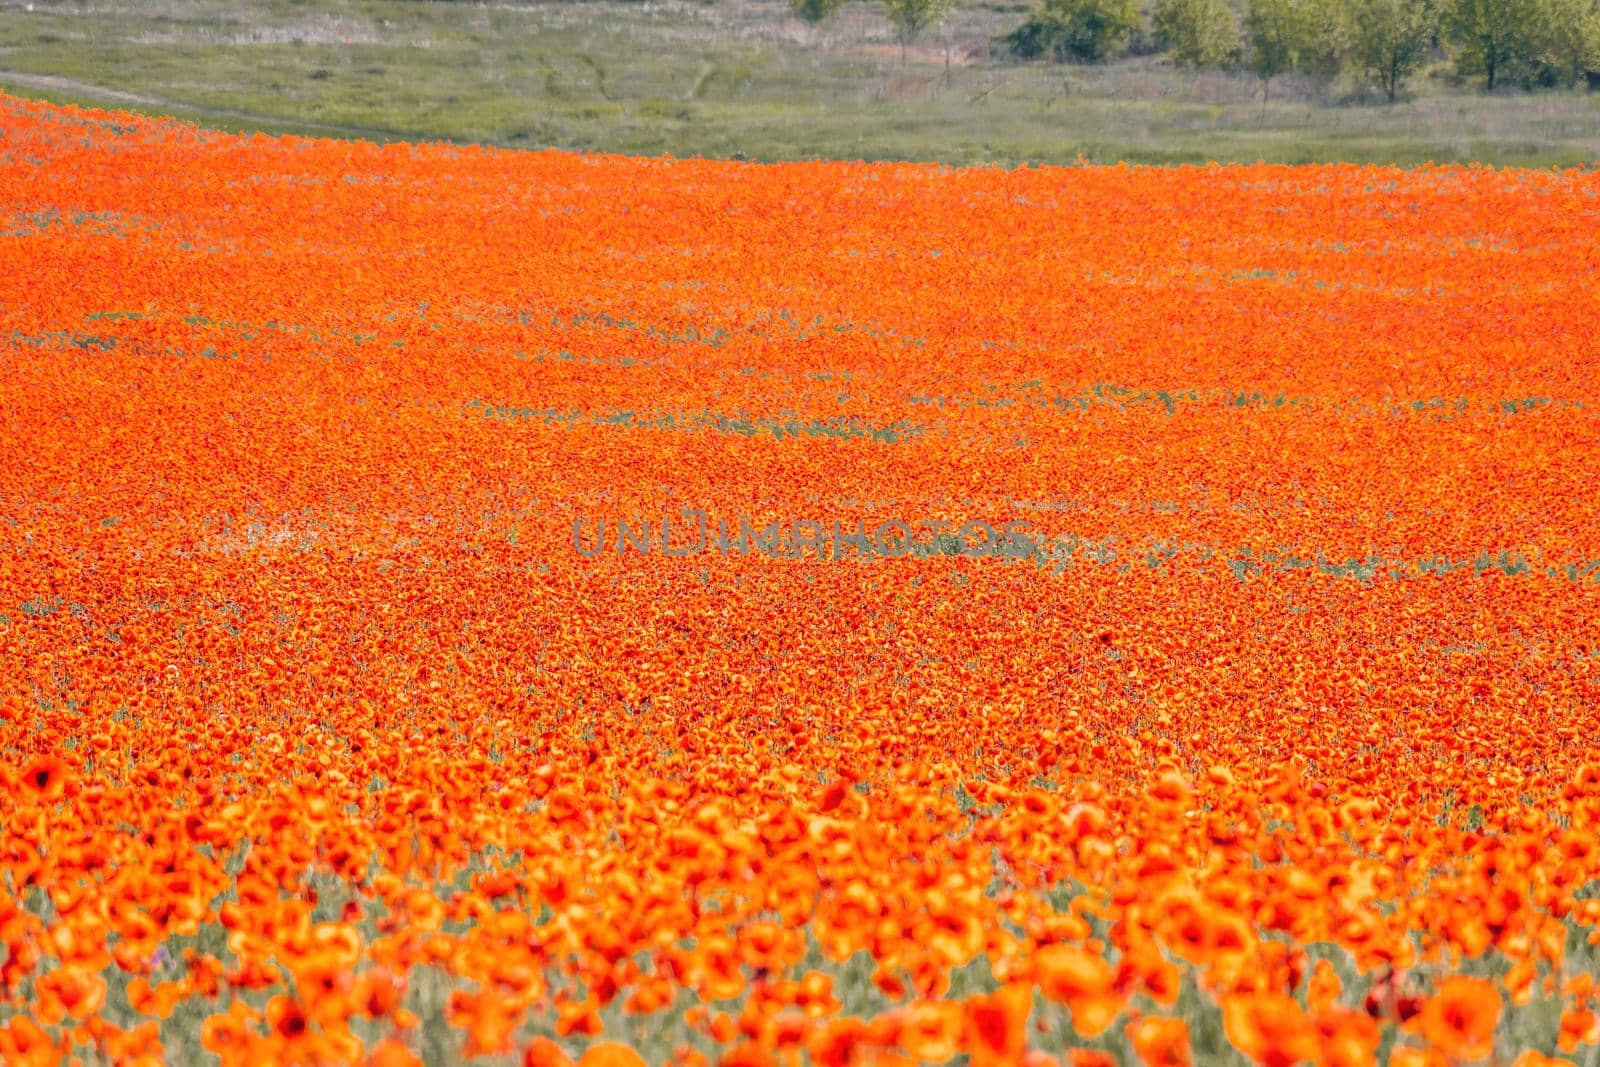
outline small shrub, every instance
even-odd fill
[[[1049,58],[1068,61],[1100,62],[1122,52],[1142,26],[1141,12],[1136,0],[1045,0],[1044,4],[1006,39],[1012,53],[1025,58]]]

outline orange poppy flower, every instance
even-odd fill
[[[549,1038],[540,1036],[531,1040],[524,1050],[522,1057],[523,1067],[572,1067],[574,1061],[557,1043]]]
[[[1225,1033],[1234,1046],[1258,1063],[1270,1067],[1286,1067],[1318,1059],[1322,1047],[1317,1030],[1292,998],[1279,994],[1243,994],[1228,997],[1222,1004]]]
[[[645,1062],[638,1052],[626,1045],[612,1041],[601,1041],[587,1047],[577,1061],[578,1067],[645,1067]]]
[[[1574,1067],[1572,1061],[1556,1057],[1549,1056],[1534,1050],[1525,1050],[1513,1061],[1511,1067]]]
[[[965,1002],[965,1033],[963,1044],[974,1067],[1015,1065],[1027,1048],[1027,1021],[1033,1006],[1033,989],[1029,983],[1010,983],[990,995],[971,998]]]
[[[63,794],[70,771],[68,764],[60,756],[48,755],[36,757],[24,766],[19,781],[24,788],[44,801],[58,800]]]
[[[1114,975],[1109,965],[1100,957],[1072,946],[1058,944],[1044,947],[1034,954],[1035,979],[1042,993],[1048,998],[1068,1006],[1071,1011],[1074,1029],[1084,1037],[1095,1037],[1109,1027],[1121,1009],[1122,1001],[1114,992]]]
[[[1127,1029],[1129,1039],[1135,1053],[1148,1067],[1189,1067],[1193,1063],[1188,1026],[1183,1019],[1146,1016],[1130,1023]]]
[[[919,1000],[904,1009],[897,1042],[912,1058],[925,1063],[941,1064],[955,1056],[961,1048],[965,1017],[961,1005],[950,1001]]]
[[[366,1062],[366,1067],[420,1067],[421,1061],[414,1052],[402,1042],[392,1037],[378,1042],[369,1053]]]
[[[1502,999],[1500,993],[1486,980],[1457,975],[1445,978],[1434,994],[1427,999],[1416,1022],[1423,1035],[1435,1049],[1454,1059],[1469,1060],[1485,1058],[1493,1049],[1493,1035],[1500,1018]]]

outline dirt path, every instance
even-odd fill
[[[19,72],[0,69],[0,86],[6,85],[64,93],[92,100],[129,105],[140,111],[157,113],[163,117],[176,114],[208,118],[233,120],[257,126],[274,126],[341,135],[347,137],[419,140],[417,136],[379,129],[323,123],[234,109],[193,104],[108,88],[60,76]]]

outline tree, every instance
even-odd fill
[[[1444,30],[1460,49],[1457,61],[1462,73],[1481,74],[1485,77],[1485,88],[1492,91],[1505,77],[1530,60],[1535,51],[1540,17],[1537,0],[1452,0],[1445,13]]]
[[[907,44],[927,30],[940,24],[950,13],[954,5],[954,0],[883,0],[885,12],[895,27],[901,45],[902,63],[905,58]]]
[[[1584,71],[1591,89],[1600,88],[1600,6],[1582,22],[1581,30],[1583,45],[1583,55]]]
[[[1332,78],[1341,71],[1350,50],[1350,35],[1344,0],[1299,0],[1305,25],[1306,40],[1300,53],[1296,71],[1303,74]]]
[[[1249,0],[1245,18],[1248,47],[1247,59],[1251,70],[1262,80],[1264,109],[1271,81],[1274,77],[1304,69],[1316,48],[1314,36],[1317,25],[1316,12],[1302,0]]]
[[[1376,82],[1385,93],[1389,102],[1393,103],[1404,83],[1424,62],[1437,30],[1438,17],[1432,0],[1347,0],[1350,31],[1350,59],[1364,74]]]
[[[795,14],[807,22],[815,25],[828,20],[842,5],[845,0],[789,0],[791,8]]]
[[[1013,52],[1025,58],[1048,56],[1060,60],[1098,62],[1122,51],[1143,23],[1138,0],[1046,0],[1006,41]]]
[[[1536,48],[1536,60],[1551,82],[1566,85],[1574,84],[1591,72],[1600,71],[1600,5],[1594,0],[1542,0],[1541,20]]]
[[[1199,67],[1225,66],[1237,60],[1240,53],[1240,30],[1233,12],[1223,0],[1158,0],[1153,16],[1153,26],[1159,41],[1164,45],[1174,63],[1180,66]]]

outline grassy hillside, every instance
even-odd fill
[[[758,159],[827,158],[940,160],[953,163],[1278,161],[1437,162],[1476,160],[1500,165],[1580,165],[1600,158],[1600,98],[1574,93],[1489,97],[1424,78],[1413,98],[1391,108],[1350,103],[1342,90],[1285,85],[1265,109],[1249,76],[1174,71],[1157,59],[1131,60],[1100,68],[1021,64],[991,55],[990,41],[1023,18],[1023,4],[966,5],[943,31],[902,54],[876,6],[855,3],[820,31],[798,21],[779,0],[471,4],[367,0],[336,5],[329,0],[162,0],[122,10],[92,4],[0,1],[0,89],[48,99],[179,115],[217,127],[393,139],[446,139],[503,145]]]

